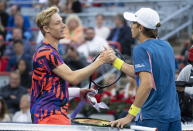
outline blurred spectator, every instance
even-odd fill
[[[176,62],[176,68],[178,72],[182,70],[188,63],[188,51],[193,45],[193,33],[190,39],[185,41],[183,45],[182,50],[181,49],[180,55],[178,55],[175,57],[176,59],[175,58]]]
[[[12,17],[9,17],[9,20],[14,18],[13,17],[14,16],[18,13],[19,13],[21,9],[20,10],[20,6],[16,5],[12,5],[10,8],[10,14]],[[10,25],[11,24],[15,23],[11,20],[10,23],[11,21]]]
[[[9,16],[7,12],[6,11],[6,1],[5,0],[1,0],[0,3],[0,34],[3,34],[3,37],[5,37],[6,33],[5,27],[7,26]]]
[[[20,111],[17,111],[13,116],[12,120],[13,122],[17,122],[20,123],[18,122],[25,123],[29,123],[33,122],[31,121],[30,106],[30,97],[27,93],[25,96],[24,94],[21,98],[20,103]]]
[[[95,29],[96,35],[101,37],[105,39],[106,40],[109,35],[110,31],[110,29],[109,28],[104,26],[105,18],[102,14],[98,14],[97,16],[96,14],[96,25]]]
[[[3,97],[3,98],[7,104],[9,112],[10,113],[14,113],[19,110],[19,102],[22,95],[27,93],[26,89],[20,86],[20,74],[16,72],[11,72],[10,75],[10,80],[9,84],[5,86],[0,89],[0,96]]]
[[[21,29],[16,27],[17,28],[13,28],[13,37],[9,43],[6,48],[5,55],[11,57],[9,56],[15,55],[14,48],[13,50],[13,45],[15,41],[22,41],[23,43],[24,48],[24,52],[30,54],[28,55],[32,55],[32,51],[31,44],[28,40],[24,40],[22,35],[22,31]]]
[[[63,7],[60,1],[61,0],[48,0],[47,3],[48,1],[48,5],[49,7],[53,6],[57,6],[61,12],[62,8],[63,10]]]
[[[3,35],[0,35],[0,60],[3,55],[4,57],[5,48],[6,50],[6,45],[4,41]]]
[[[66,37],[67,41],[68,40],[70,41],[67,43],[74,44],[72,45],[78,46],[83,43],[84,39],[84,37],[83,26],[82,26],[80,18],[76,15],[72,15],[68,16],[65,23],[66,23],[67,27],[67,29],[65,29]]]
[[[11,29],[10,30],[12,30],[12,28],[16,27],[22,29],[22,31],[24,39],[29,40],[32,38],[31,26],[30,25],[30,20],[28,16],[22,16],[20,11],[20,7],[16,5],[13,5],[11,8],[11,15],[9,17],[8,23],[7,27]],[[12,35],[12,31],[8,31],[7,36],[6,34],[6,39],[7,41],[11,40],[13,36]]]
[[[188,50],[193,46],[193,33],[191,37],[189,40],[185,41],[183,48],[181,51],[181,56],[185,57],[184,58],[183,64],[187,65],[188,63],[188,59],[187,58],[188,54]]]
[[[39,46],[43,40],[44,39],[43,35],[41,31],[40,32],[39,30],[36,38],[36,42],[38,48]]]
[[[131,56],[131,50],[132,46],[134,43],[134,39],[132,38],[131,31],[130,27],[128,26],[122,14],[117,14],[119,15],[116,15],[114,20],[115,24],[115,28],[112,29],[110,34],[107,40],[110,41],[116,41],[120,43],[121,43],[122,48],[122,52],[124,55]]]
[[[8,114],[7,106],[4,100],[2,100],[4,99],[0,97],[0,122],[10,122],[11,120],[9,115]]]
[[[17,70],[19,73],[22,81],[21,82],[21,86],[28,89],[31,87],[31,79],[30,70],[28,69],[29,67],[25,59],[20,59],[18,62],[17,66]]]
[[[64,8],[64,13],[78,13],[82,12],[82,8],[81,4],[79,0],[66,0],[66,2]]]
[[[13,41],[18,40],[23,40],[22,32],[21,28],[16,27],[14,28],[13,29],[13,36],[11,40]]]
[[[176,85],[176,86],[178,93],[180,103],[181,113],[182,121],[192,121],[193,119],[193,89],[192,85],[193,81],[193,48],[190,48],[188,51],[188,60],[189,64],[185,66],[179,74],[177,78],[177,81],[181,83]],[[184,84],[190,83],[189,86],[188,86]]]
[[[66,52],[65,57],[64,55],[64,60],[65,64],[66,64],[73,70],[77,70],[83,68],[88,65],[88,63],[85,57],[81,55],[79,55],[79,54],[76,49],[77,48],[71,47],[73,46],[68,46],[65,52]],[[79,84],[75,86],[80,87],[85,86],[83,85],[87,82],[85,81],[84,81]],[[71,86],[70,84],[69,86]]]
[[[191,37],[189,40],[185,41],[183,48],[181,52],[182,57],[183,56],[187,55],[187,51],[193,46],[193,33]]]
[[[15,55],[10,56],[7,68],[7,71],[12,71],[16,69],[17,64],[21,58],[22,59],[23,59],[28,62],[30,70],[31,68],[31,57],[29,53],[25,53],[24,50],[23,42],[21,41],[15,41],[13,44],[13,50],[14,48]]]
[[[105,47],[108,47],[108,44],[106,40],[102,38],[95,35],[95,31],[93,27],[88,27],[90,28],[85,29],[85,43],[84,43],[78,48],[78,52],[83,54],[86,57],[90,56],[94,56],[99,52]]]
[[[66,55],[64,59],[64,62],[73,70],[77,70],[82,68],[88,65],[87,60],[86,61],[85,57],[79,55],[76,49],[77,48],[71,47],[73,46],[68,46],[67,48]]]

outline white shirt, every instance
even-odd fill
[[[177,81],[184,81],[188,82],[189,80],[189,79],[191,72],[192,66],[190,63],[189,65],[185,66],[179,74],[178,79],[177,77]],[[193,87],[185,87],[185,88],[184,92],[191,95],[192,93],[193,95]]]
[[[29,110],[25,113],[24,113],[21,111],[17,111],[14,115],[12,119],[13,122],[18,122],[31,123],[32,122],[31,117],[30,110]]]
[[[83,44],[77,49],[79,53],[81,53],[86,57],[90,56],[89,55],[89,54],[99,52],[103,50],[105,46],[106,47],[110,47],[108,46],[108,42],[104,39],[100,37],[96,36],[95,36],[93,40],[89,41],[87,41],[87,42]]]
[[[104,26],[100,28],[96,27],[95,28],[96,35],[105,39],[106,40],[110,33],[110,29],[107,27]]]
[[[39,44],[43,41],[44,37],[42,33],[40,32],[42,31],[39,31],[37,36],[36,39],[36,43]]]

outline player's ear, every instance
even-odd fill
[[[49,29],[48,26],[43,26],[43,29],[45,33],[49,33]]]
[[[142,32],[144,28],[144,27],[140,25],[139,28],[139,32]]]

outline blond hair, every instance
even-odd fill
[[[51,7],[50,7],[40,12],[36,17],[36,23],[37,25],[40,29],[43,34],[44,35],[45,35],[45,31],[43,30],[43,26],[48,25],[50,21],[51,16],[54,15],[54,14],[59,12],[59,9],[55,6]]]
[[[77,21],[78,25],[78,26],[82,26],[82,24],[80,18],[76,15],[72,14],[74,15],[69,15],[66,19],[65,24],[68,25],[69,24],[71,20],[73,20]]]

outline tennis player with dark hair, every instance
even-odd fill
[[[66,27],[61,18],[58,12],[59,12],[58,7],[51,7],[44,10],[37,15],[36,20],[37,25],[40,29],[44,36],[44,40],[40,47],[38,48],[33,57],[33,72],[32,79],[31,102],[31,112],[33,123],[44,124],[58,124],[67,125],[71,124],[69,119],[67,116],[67,105],[69,97],[79,97],[83,98],[90,91],[90,89],[68,88],[66,85],[66,81],[72,84],[77,84],[91,75],[99,66],[103,64],[112,62],[111,58],[114,53],[111,49],[107,49],[101,52],[99,56],[96,61],[84,68],[79,70],[73,71],[64,63],[61,57],[58,52],[58,43],[60,39],[63,39],[65,34],[64,31]]]
[[[122,128],[125,125],[129,123],[136,117],[136,124],[140,126],[153,127],[158,128],[158,131],[181,131],[180,111],[178,97],[176,90],[175,81],[175,60],[174,53],[172,48],[168,42],[163,40],[157,39],[157,32],[160,25],[160,19],[158,14],[155,10],[148,8],[142,8],[135,13],[135,14],[127,12],[124,13],[124,18],[132,22],[131,27],[132,37],[139,40],[140,44],[135,47],[133,51],[133,65],[129,65],[125,63],[121,60],[117,58],[114,60],[113,65],[128,75],[135,78],[138,84],[139,88],[138,88],[134,103],[131,106],[126,117],[116,120],[111,122],[111,126],[114,126]]]

